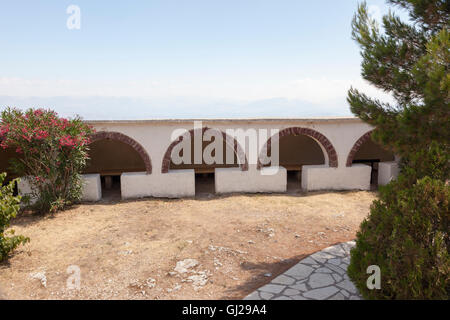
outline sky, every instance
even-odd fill
[[[79,115],[86,120],[105,119],[280,117],[352,116],[346,98],[348,89],[353,86],[372,96],[384,99],[390,98],[363,80],[360,75],[361,59],[358,46],[351,38],[351,20],[359,2],[355,0],[270,0],[149,0],[143,1],[65,0],[0,0],[0,110],[7,107],[30,108],[50,108],[65,116]],[[378,21],[389,9],[383,0],[367,0],[371,12]],[[72,12],[73,5],[80,9]]]

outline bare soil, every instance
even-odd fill
[[[0,296],[5,299],[240,299],[286,270],[305,256],[337,243],[354,239],[359,226],[368,213],[370,204],[377,197],[375,192],[351,192],[295,193],[279,195],[241,195],[219,196],[208,194],[197,195],[195,199],[149,199],[134,201],[117,201],[108,199],[96,204],[82,204],[52,216],[23,215],[15,220],[12,227],[20,234],[30,237],[32,242],[19,248],[9,260],[0,264]],[[67,281],[70,276],[66,270],[71,265],[79,266],[81,273],[80,290],[67,288]],[[175,272],[176,263],[185,259],[196,259],[199,264],[185,273]],[[35,273],[42,275],[39,280]]]

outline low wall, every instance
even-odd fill
[[[250,193],[267,192],[286,192],[287,180],[287,173],[285,168],[281,167],[269,167],[258,170],[256,168],[251,168],[247,171],[243,171],[239,168],[215,168],[215,189],[216,193],[246,192]]]
[[[98,201],[102,198],[100,175],[98,174],[86,174],[82,175],[83,183],[82,197],[81,201]],[[33,189],[32,191],[31,185],[29,181],[30,177],[21,177],[18,186],[18,191],[19,195],[23,196],[30,195],[30,205],[36,202],[36,198],[31,196]]]
[[[389,162],[380,162],[378,165],[378,185],[385,185],[397,178],[399,171],[399,167],[397,162],[393,161]]]
[[[325,165],[306,165],[302,167],[302,180],[301,178],[302,189],[306,191],[321,190],[370,190],[370,185],[371,167],[363,164],[354,164],[350,167],[340,168],[332,168]]]
[[[32,191],[31,185],[29,181],[30,177],[20,177],[19,181],[17,185],[18,189],[18,194],[21,196],[29,196],[29,204],[34,204],[36,201],[36,197],[33,197],[32,195],[33,189]],[[23,203],[21,203],[21,205],[26,205]]]
[[[101,200],[102,196],[100,174],[86,174],[82,175],[83,181],[82,201],[97,201]]]
[[[195,172],[191,169],[184,170],[173,170],[163,174],[147,174],[143,172],[122,173],[121,178],[121,193],[122,199],[127,199],[147,197],[163,197],[172,198],[191,197],[195,196]],[[217,194],[238,192],[253,193],[282,193],[287,191],[287,170],[282,167],[265,167],[257,171],[255,167],[250,167],[248,171],[243,171],[239,168],[215,168],[215,190]],[[305,191],[322,190],[370,190],[370,183],[371,167],[363,164],[355,164],[351,167],[341,168],[332,168],[325,165],[305,165],[302,169],[302,187]],[[102,197],[100,174],[85,174],[83,178],[83,188],[82,201],[99,201]],[[396,162],[379,163],[379,184],[385,184],[398,175],[398,166]],[[19,194],[23,195],[30,194],[31,188],[26,176],[18,183]]]
[[[126,199],[148,197],[161,197],[174,198],[195,196],[195,175],[194,170],[190,169],[184,170],[174,170],[164,174],[147,174],[144,172],[122,173],[121,178],[121,193],[122,199]]]

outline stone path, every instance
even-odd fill
[[[275,278],[270,282],[244,298],[244,300],[358,300],[362,299],[358,291],[348,277],[346,272],[350,258],[350,250],[355,244],[354,240],[329,247],[319,252],[313,254],[304,259],[287,271]]]

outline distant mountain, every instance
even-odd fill
[[[322,104],[315,104],[296,99],[276,98],[251,101],[241,101],[222,99],[214,99],[183,97],[144,99],[146,98],[116,97],[52,97],[48,98],[40,97],[30,97],[24,98],[8,96],[0,96],[0,110],[8,106],[21,108],[38,107],[53,109],[63,116],[73,116],[77,114],[87,120],[120,120],[179,118],[243,118],[266,117],[309,117],[332,116],[350,116],[351,114],[345,101],[338,101],[326,105]]]

